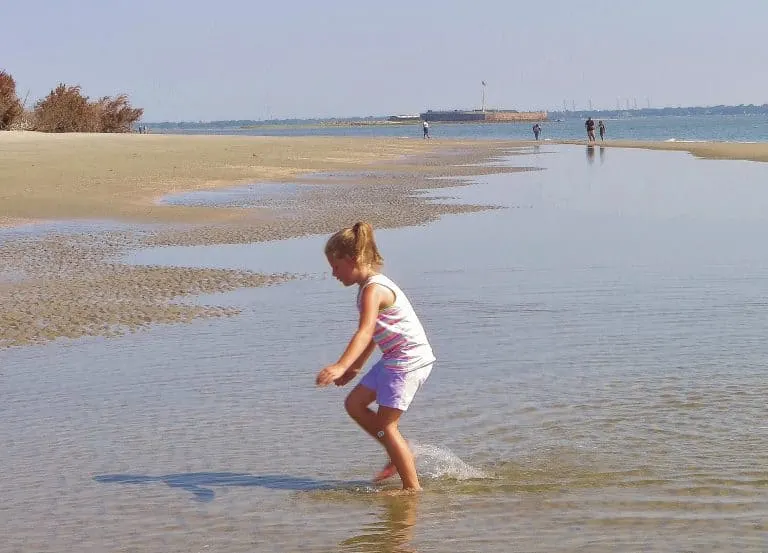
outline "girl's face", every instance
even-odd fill
[[[329,254],[327,257],[328,262],[332,269],[332,275],[345,286],[349,286],[353,284],[359,283],[361,277],[361,273],[357,266],[356,261],[348,256],[340,257],[335,257]]]

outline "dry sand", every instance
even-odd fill
[[[422,190],[463,184],[462,177],[517,169],[475,166],[510,154],[529,142],[338,138],[67,134],[53,135],[25,132],[0,132],[0,228],[54,220],[93,220],[129,222],[128,228],[93,227],[75,232],[15,233],[6,228],[0,235],[0,347],[37,343],[63,337],[118,334],[154,323],[187,321],[197,317],[230,315],[234,310],[173,302],[182,296],[276,283],[296,275],[264,275],[241,271],[129,266],[112,261],[124,251],[148,245],[243,243],[331,232],[356,220],[369,220],[378,228],[421,224],[445,214],[487,209],[494,206],[440,205],[423,197]],[[299,193],[265,208],[247,209],[159,205],[156,201],[168,193],[222,187],[255,182],[299,183]],[[768,144],[665,143],[610,141],[605,146],[681,150],[706,158],[768,161]]]
[[[23,235],[7,229],[0,234],[0,347],[37,343],[63,337],[118,334],[154,323],[186,321],[196,317],[229,315],[235,311],[214,306],[198,306],[171,301],[184,296],[280,282],[294,275],[263,275],[240,271],[129,266],[112,261],[120,254],[143,245],[241,243],[331,232],[362,218],[380,228],[424,223],[446,213],[484,209],[491,206],[439,205],[422,197],[419,190],[462,184],[461,180],[447,178],[513,170],[508,168],[470,166],[512,152],[516,143],[426,141],[401,139],[289,138],[144,135],[46,134],[0,132],[3,162],[0,166],[0,224],[7,227],[39,221],[90,220],[130,222],[128,228],[89,227],[71,232],[65,229]],[[296,196],[276,203],[268,209],[161,206],[156,200],[169,193],[265,181],[303,184]]]

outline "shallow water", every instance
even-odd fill
[[[606,140],[617,139],[667,141],[768,142],[768,117],[759,115],[640,116],[628,113],[621,117],[610,119],[603,118],[607,127]],[[335,136],[362,137],[392,137],[422,140],[422,128],[420,122],[411,124],[346,126],[266,125],[251,128],[214,126],[197,128],[156,126],[153,132],[169,132],[175,134],[216,134],[250,136]],[[465,123],[431,122],[430,127],[430,136],[437,140],[448,138],[477,140],[490,139],[500,139],[533,140],[532,123]],[[585,118],[569,115],[563,120],[551,120],[542,122],[542,140],[586,140]]]
[[[296,199],[300,191],[298,185],[287,183],[257,183],[249,185],[221,189],[199,190],[168,195],[160,199],[158,203],[168,205],[178,205],[198,207],[233,207],[240,208],[282,206],[286,203]]]
[[[132,231],[143,230],[147,232],[158,229],[161,225],[151,224],[138,225],[106,220],[58,220],[50,221],[32,222],[12,227],[0,228],[0,244],[9,240],[24,238],[31,238],[54,235],[63,236],[73,236],[85,234],[99,234],[107,232]]]
[[[511,161],[547,170],[483,177],[476,185],[444,192],[461,200],[507,205],[509,209],[449,217],[428,226],[379,233],[388,273],[406,290],[425,324],[440,361],[403,421],[403,432],[414,442],[425,491],[419,498],[389,497],[367,482],[383,458],[378,446],[347,420],[341,404],[345,390],[315,390],[315,371],[338,356],[355,325],[354,294],[327,275],[320,236],[267,244],[145,250],[130,257],[138,262],[308,273],[312,277],[266,289],[244,290],[199,300],[241,306],[241,316],[161,328],[121,338],[79,340],[0,352],[2,490],[0,518],[8,551],[591,551],[764,551],[768,545],[768,433],[766,394],[768,252],[762,243],[768,231],[768,165],[733,161],[703,161],[675,152],[547,146]]]

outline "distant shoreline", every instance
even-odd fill
[[[626,119],[652,117],[668,117],[673,118],[697,116],[746,116],[763,117],[768,116],[768,104],[758,105],[749,105],[739,106],[683,107],[596,110],[548,110],[548,121],[553,122],[560,120],[574,120],[583,119],[589,116],[606,119]],[[144,123],[153,129],[200,129],[213,128],[228,129],[237,128],[288,127],[297,128],[308,127],[362,125],[370,124],[375,125],[386,123],[407,124],[416,124],[420,121],[409,121],[395,122],[386,120],[390,116],[376,115],[378,116],[324,118],[257,120],[242,119],[238,120],[185,121],[157,121]]]
[[[422,120],[393,121],[385,120],[373,120],[369,121],[330,121],[321,123],[309,124],[287,124],[283,125],[269,124],[263,124],[245,125],[235,128],[244,130],[253,129],[270,129],[274,130],[293,129],[307,129],[335,127],[341,128],[352,127],[391,127],[416,126],[420,128],[422,124]],[[517,120],[513,121],[429,121],[430,125],[436,124],[481,125],[511,125],[520,124],[527,125],[531,121],[523,120]],[[556,121],[547,121],[553,123]]]
[[[276,124],[262,123],[250,125],[243,125],[236,128],[241,129],[276,129],[299,128],[315,128],[338,127],[382,126],[395,126],[393,127],[403,126],[420,125],[421,121],[399,121],[377,120],[371,120],[369,121],[330,121],[308,124]]]

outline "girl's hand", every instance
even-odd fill
[[[349,369],[345,372],[338,378],[334,382],[336,386],[343,386],[355,378],[360,371],[360,369],[353,368]]]
[[[339,379],[347,370],[347,368],[338,364],[332,364],[322,369],[318,374],[316,378],[316,386],[324,387]]]

